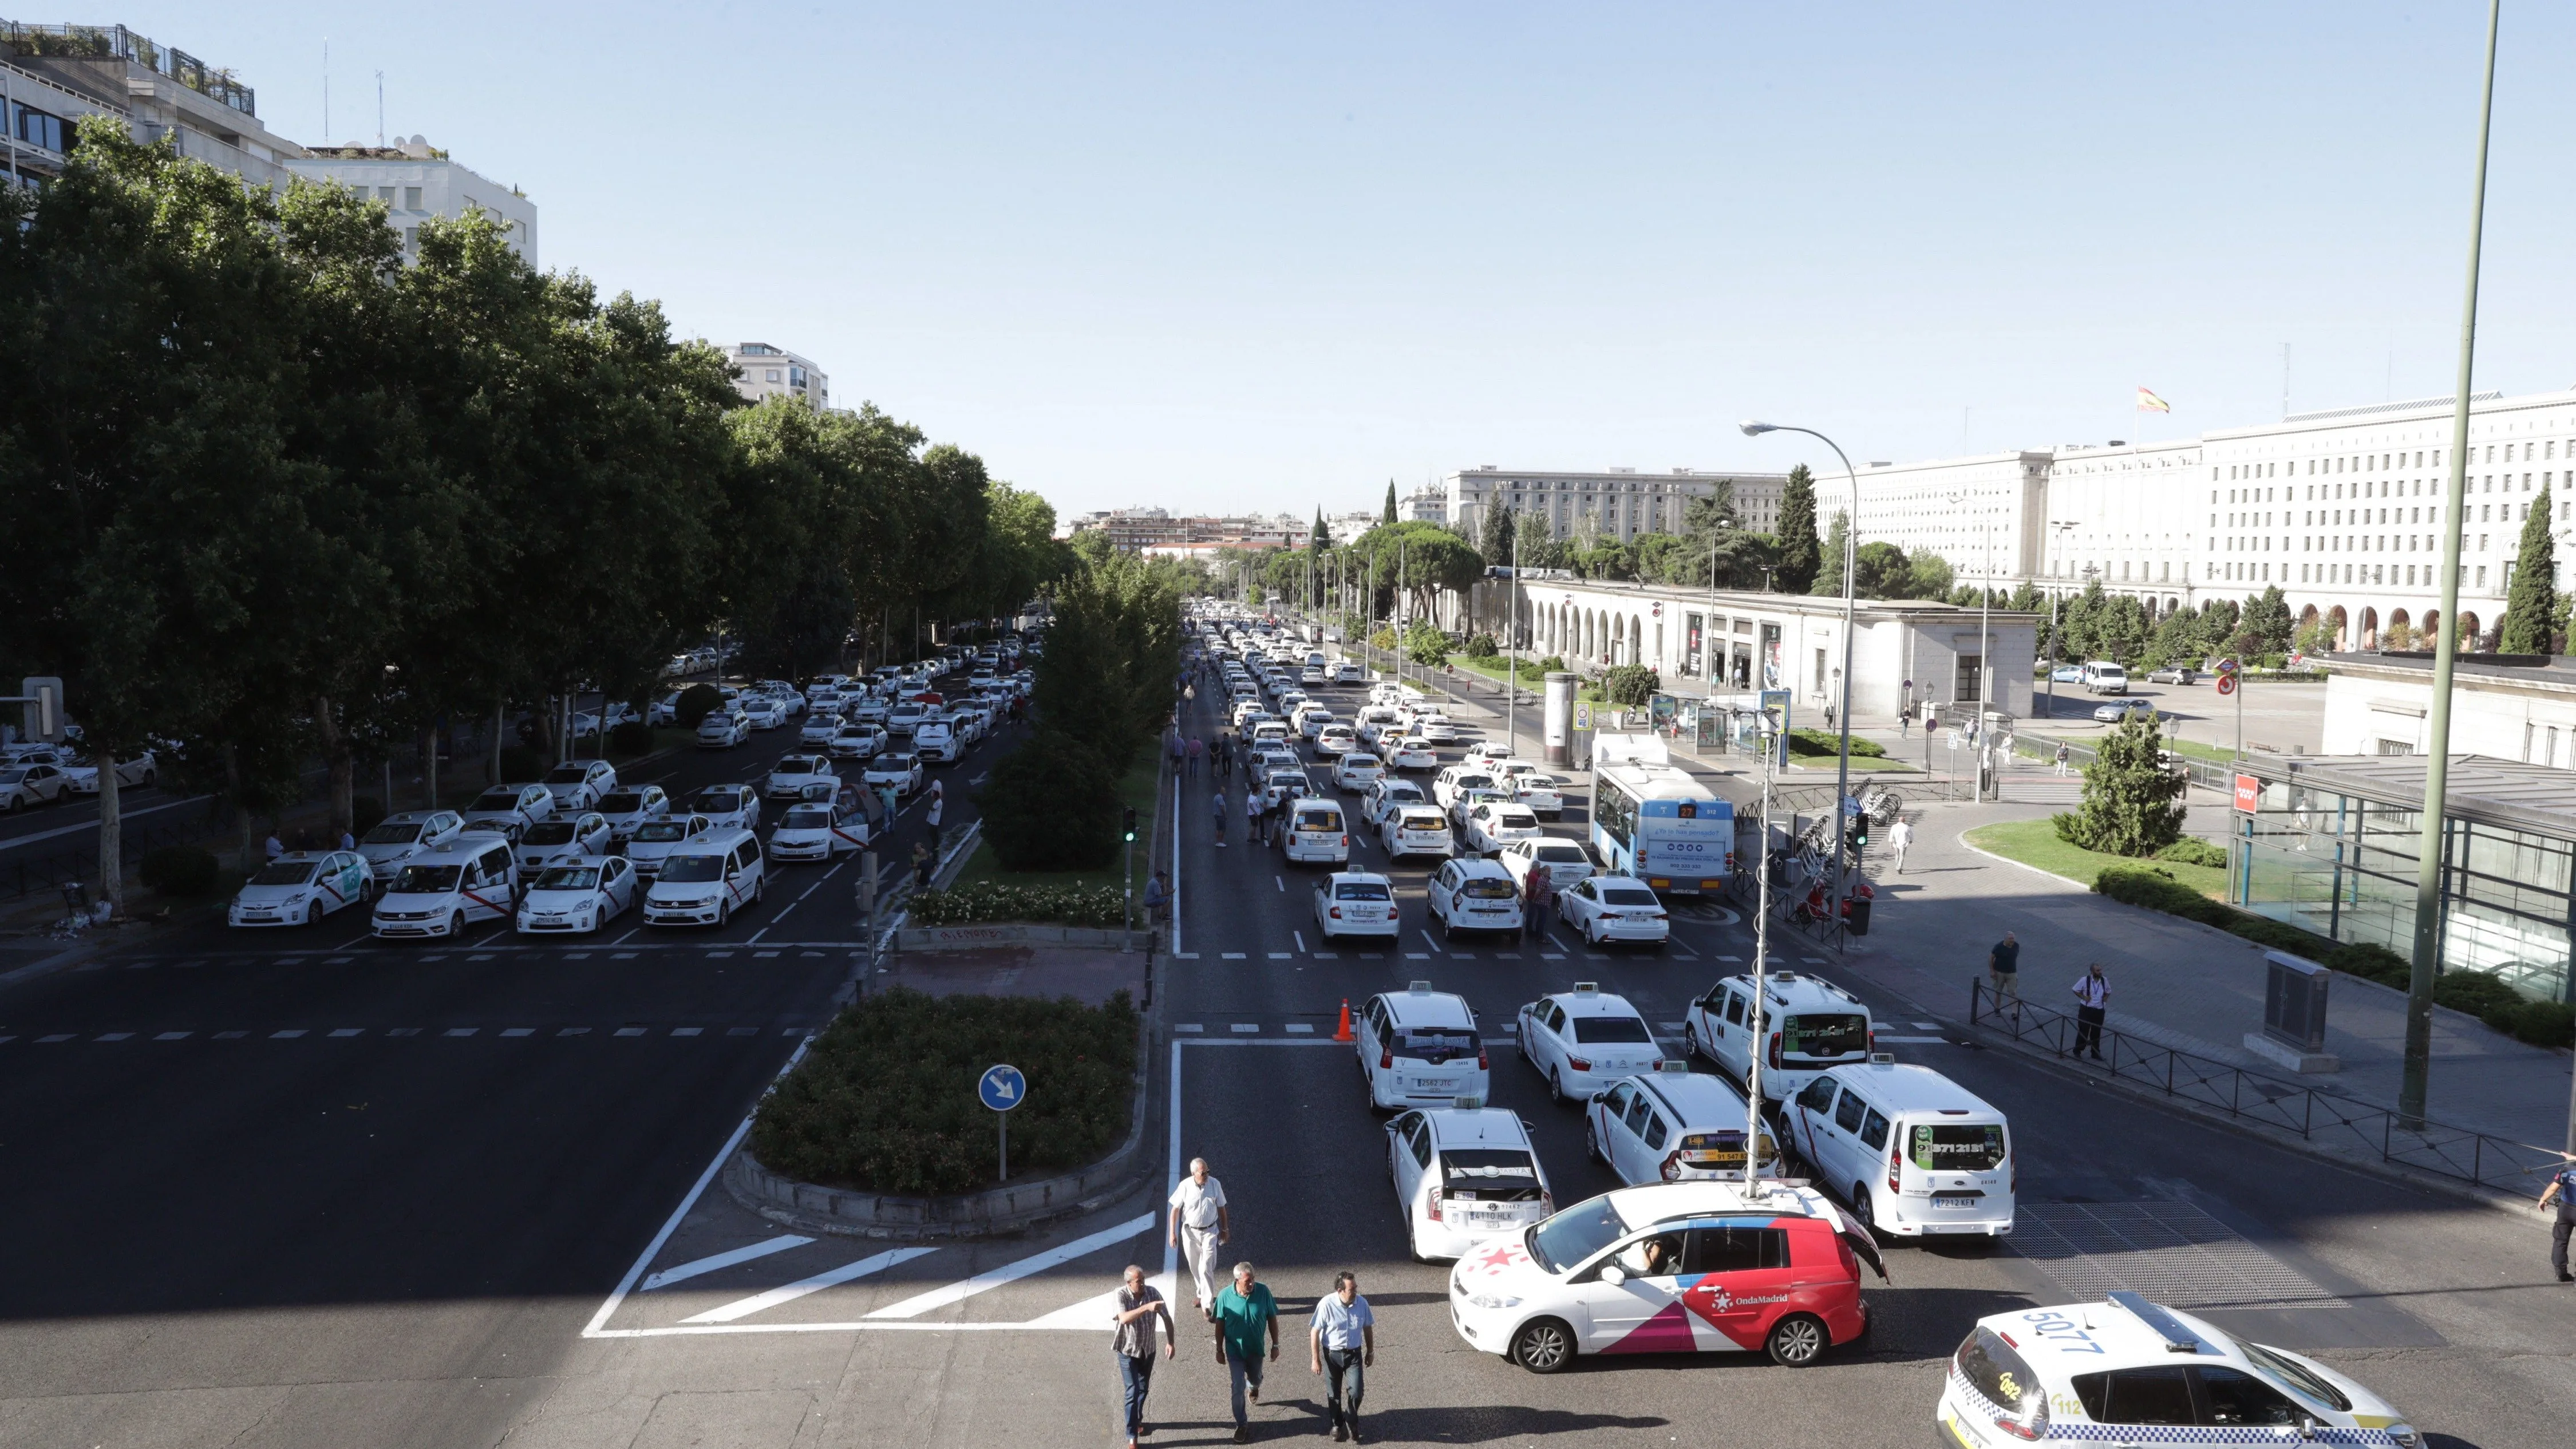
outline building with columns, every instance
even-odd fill
[[[1714,496],[1721,484],[1728,485],[1744,528],[1761,533],[1776,527],[1785,474],[1744,473],[1676,468],[1666,473],[1644,473],[1632,468],[1613,468],[1597,472],[1563,472],[1505,469],[1491,464],[1446,474],[1438,488],[1439,513],[1432,518],[1471,539],[1480,537],[1487,511],[1496,506],[1547,516],[1554,537],[1574,540],[1587,531],[1625,543],[1644,533],[1680,533],[1689,501]]]

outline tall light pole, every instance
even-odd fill
[[[2048,643],[2043,655],[2049,675],[2047,690],[2048,703],[2047,714],[2053,719],[2054,680],[2056,668],[2055,651],[2058,645],[2059,616],[2062,605],[2063,588],[2055,582],[2053,566],[2056,544],[2069,532],[2079,526],[2077,521],[2052,521],[2050,525],[2051,593],[2051,618]]]
[[[1979,711],[1981,716],[1992,705],[1989,615],[1992,587],[1992,542],[1991,517],[1988,513],[1983,524],[1983,554],[1980,617]],[[1990,732],[1981,727],[1978,731],[1979,749],[1979,769],[1973,799],[1982,804],[1982,790],[1988,773],[1987,764],[1991,757]],[[1972,490],[1963,488],[1945,499],[1955,510],[1974,496]]]
[[[1521,560],[1519,520],[1515,517],[1510,519],[1513,531],[1511,576],[1506,582],[1506,621],[1507,673],[1505,686],[1507,705],[1507,741],[1517,754],[1516,712],[1517,706],[1517,605]]]
[[[2429,711],[2427,763],[2402,1074],[2398,1110],[2401,1123],[2413,1129],[2422,1127],[2427,1097],[2433,987],[2441,934],[2450,705],[2457,645],[2459,576],[2463,542],[2465,481],[2488,150],[2501,0],[2491,0],[2472,195],[2472,211],[2444,532],[2441,617]]]
[[[1847,847],[1845,841],[1849,827],[1844,803],[1848,795],[1851,720],[1850,699],[1855,611],[1857,514],[1859,500],[1856,473],[1842,449],[1828,437],[1811,429],[1746,420],[1739,425],[1744,435],[1755,436],[1774,431],[1790,431],[1818,439],[1834,451],[1845,467],[1851,495],[1845,530],[1845,558],[1842,565],[1843,608],[1840,720],[1840,744],[1835,821],[1835,868],[1833,901],[1829,909],[1839,913],[1842,908]]]

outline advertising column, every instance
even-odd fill
[[[1543,738],[1545,763],[1551,767],[1566,768],[1571,760],[1570,743],[1578,677],[1571,672],[1549,672],[1544,678]]]

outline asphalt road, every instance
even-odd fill
[[[1,1198],[17,1249],[0,1337],[0,1423],[24,1443],[1050,1445],[1108,1443],[1115,1388],[1100,1330],[1120,1263],[1164,1269],[1158,1188],[1023,1238],[892,1253],[886,1244],[785,1233],[701,1186],[751,1098],[849,969],[834,946],[783,946],[751,918],[736,943],[614,952],[378,951],[281,966],[285,946],[233,964],[121,963],[0,997]],[[1180,1103],[1166,1151],[1210,1157],[1234,1201],[1235,1243],[1292,1310],[1290,1348],[1255,1419],[1263,1439],[1321,1431],[1320,1392],[1302,1360],[1303,1311],[1341,1267],[1357,1271],[1381,1318],[1368,1415],[1381,1442],[1659,1445],[1789,1431],[1805,1442],[1920,1448],[1946,1356],[1979,1314],[2088,1297],[2119,1281],[2333,1362],[2391,1396],[2443,1445],[2536,1444],[2576,1412],[2566,1325],[2576,1294],[2546,1282],[2543,1228],[2331,1167],[1969,1045],[1949,1015],[1822,966],[1869,1001],[1902,1058],[1937,1066],[2012,1115],[2024,1226],[2008,1248],[1894,1248],[1871,1343],[1799,1372],[1747,1356],[1623,1357],[1543,1380],[1468,1348],[1447,1325],[1443,1266],[1411,1263],[1384,1173],[1384,1136],[1346,1048],[1329,1041],[1340,1003],[1422,978],[1470,999],[1490,1039],[1495,1103],[1529,1119],[1560,1204],[1611,1185],[1582,1152],[1580,1123],[1502,1043],[1518,1003],[1583,978],[1630,997],[1659,1026],[1750,951],[1750,930],[1720,913],[1683,910],[1668,953],[1591,953],[1572,943],[1436,942],[1422,936],[1421,867],[1397,868],[1407,938],[1386,949],[1315,949],[1303,872],[1241,842],[1211,848],[1204,777],[1182,790],[1180,957],[1163,963],[1153,1073]],[[1196,1336],[1156,1383],[1157,1446],[1229,1439],[1223,1377]],[[848,899],[809,907],[849,939]],[[205,1036],[274,1022],[308,1036]],[[794,939],[830,939],[800,914]]]

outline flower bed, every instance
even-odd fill
[[[924,891],[913,896],[907,908],[914,925],[941,926],[1000,923],[1050,923],[1115,930],[1125,925],[1125,899],[1118,888],[1018,884],[989,879],[964,882],[950,889]]]
[[[1073,1000],[960,995],[935,998],[899,987],[842,1012],[758,1108],[749,1143],[762,1167],[800,1181],[875,1193],[949,1195],[990,1187],[995,1181],[997,1124],[976,1093],[982,1071],[1004,1061],[1019,1068],[1029,1084],[1026,1100],[1011,1113],[1011,1161],[1021,1176],[1089,1165],[1116,1149],[1130,1129],[1138,1067],[1138,1016],[1124,990],[1097,1008]]]

